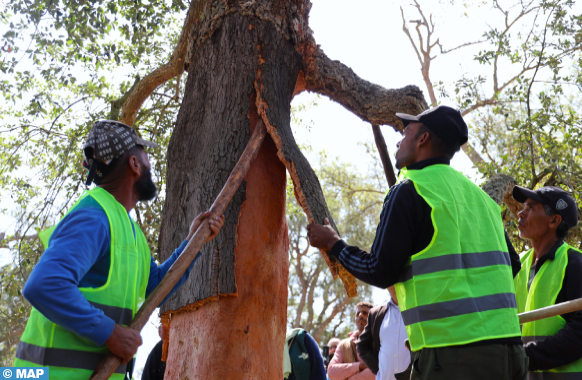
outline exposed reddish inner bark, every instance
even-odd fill
[[[288,239],[285,212],[285,196],[286,178],[285,167],[277,157],[277,150],[271,138],[267,137],[259,154],[245,178],[247,182],[246,199],[242,207],[237,228],[236,270],[238,297],[221,298],[220,302],[210,302],[197,310],[181,312],[173,316],[171,321],[169,354],[165,379],[278,379],[282,371],[281,353],[284,341],[287,303],[288,256]]]
[[[179,313],[172,317],[170,348],[167,364],[166,379],[276,379],[282,372],[281,352],[285,336],[285,320],[287,308],[287,280],[289,273],[287,250],[289,243],[285,213],[285,166],[277,159],[277,148],[268,136],[259,154],[246,177],[247,185],[246,200],[243,204],[237,229],[236,272],[238,296],[223,298],[218,302],[210,302],[198,310]],[[212,349],[208,350],[208,342],[212,342]]]

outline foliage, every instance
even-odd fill
[[[100,1],[73,3],[66,1],[17,1],[4,2],[0,7],[0,32],[4,35],[0,52],[0,137],[0,196],[2,201],[10,205],[9,211],[3,211],[3,219],[12,219],[10,229],[0,234],[0,253],[10,255],[12,262],[0,269],[0,323],[2,327],[0,339],[0,357],[3,365],[10,365],[15,347],[31,307],[22,297],[21,290],[31,270],[38,261],[42,252],[37,233],[58,221],[84,190],[85,171],[82,167],[82,146],[88,131],[96,119],[118,119],[120,105],[136,79],[164,63],[171,54],[178,39],[185,6],[182,2]],[[164,201],[166,150],[183,92],[184,86],[179,77],[158,88],[138,114],[135,126],[143,137],[157,142],[163,148],[149,153],[154,181],[161,190],[158,198],[135,209],[136,218],[146,235],[153,253],[157,256],[158,229]]]
[[[579,111],[580,91],[573,83],[579,80],[580,60],[580,50],[582,46],[582,16],[571,14],[572,1],[541,1],[536,8],[523,9],[522,14],[532,9],[538,22],[531,27],[527,34],[523,33],[512,39],[508,34],[504,36],[494,29],[484,35],[492,49],[483,49],[475,58],[480,64],[489,65],[499,59],[509,60],[513,65],[520,65],[522,69],[505,91],[498,94],[494,102],[474,116],[474,135],[479,141],[482,150],[489,158],[478,166],[484,178],[499,173],[512,175],[521,186],[533,188],[544,186],[560,186],[578,199],[582,188],[582,162],[577,154],[582,146],[582,125]],[[483,99],[482,93],[475,84],[457,86],[457,102],[476,104]],[[519,239],[516,220],[505,210],[508,230],[518,248],[525,250],[527,243]],[[579,227],[571,231],[568,241],[576,246],[581,245],[581,231]]]
[[[472,75],[464,74],[449,86],[441,81],[435,84],[428,78],[428,68],[424,79],[435,104],[433,86],[438,90],[442,101],[454,101],[470,124],[470,142],[480,153],[479,159],[473,160],[484,179],[496,174],[508,174],[515,178],[519,185],[534,188],[551,185],[560,186],[578,199],[582,190],[581,163],[579,157],[582,133],[581,117],[578,106],[582,98],[581,83],[582,16],[574,13],[574,0],[561,0],[517,1],[510,3],[493,0],[488,2],[499,17],[495,20],[486,20],[490,30],[483,33],[481,41],[466,43],[457,48],[445,50],[437,39],[442,54],[477,43],[480,50],[474,57],[478,70]],[[527,242],[518,238],[517,219],[505,208],[503,213],[507,229],[517,249],[526,249]],[[571,230],[568,240],[577,247],[582,243],[581,228]],[[432,24],[430,30],[427,24],[427,33],[433,34],[436,27]]]
[[[358,296],[351,299],[347,296],[340,280],[334,282],[319,251],[309,246],[306,233],[307,220],[293,197],[288,197],[288,217],[290,248],[290,261],[288,323],[290,327],[302,327],[310,333],[318,343],[324,344],[333,336],[345,337],[354,328],[353,321],[355,304],[363,300],[372,302],[371,286],[358,281]],[[342,163],[337,159],[331,161],[324,153],[320,153],[318,167],[316,171],[321,182],[327,204],[340,232],[341,236],[352,244],[368,248],[372,245],[387,185],[375,148],[367,145],[362,147],[370,158],[369,173],[361,173],[353,165]]]

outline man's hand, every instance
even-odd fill
[[[139,331],[130,328],[115,324],[114,330],[105,343],[108,349],[114,354],[122,359],[124,364],[130,361],[137,351],[138,347],[143,343]]]
[[[222,216],[213,217],[209,219],[209,226],[211,230],[211,234],[205,243],[210,241],[215,238],[220,230],[223,226],[225,218],[223,214]],[[197,230],[202,222],[211,215],[211,211],[207,211],[200,214],[196,217],[192,224],[188,235],[187,240],[190,240]]]
[[[308,235],[309,241],[311,246],[329,251],[330,251],[335,243],[340,240],[339,236],[330,224],[328,219],[326,218],[323,225],[311,224],[307,225]]]
[[[368,368],[366,364],[364,362],[360,362],[359,365],[359,370],[362,371]]]

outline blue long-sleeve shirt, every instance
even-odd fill
[[[91,197],[85,197],[76,208],[61,220],[52,235],[49,245],[31,274],[23,290],[23,295],[40,313],[53,322],[91,341],[100,346],[104,344],[111,334],[115,325],[114,321],[105,315],[103,311],[91,305],[80,291],[78,287],[100,287],[106,283],[110,265],[110,246],[111,236],[108,218],[102,207]],[[187,244],[186,239],[177,250],[162,264],[158,266],[152,257],[150,265],[150,272],[145,296],[150,294],[182,252]],[[196,260],[195,259],[167,298],[172,294],[187,280]]]

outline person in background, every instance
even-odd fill
[[[378,306],[371,309],[368,318],[368,322],[356,345],[358,353],[363,361],[376,376],[376,380],[395,380],[395,374],[405,371],[408,367],[410,363],[410,353],[404,343],[408,339],[400,311],[398,306],[398,302],[394,286],[388,287],[391,299],[386,305]]]
[[[375,379],[375,375],[361,359],[356,350],[356,343],[367,324],[369,313],[373,306],[370,302],[361,302],[356,305],[356,310],[355,321],[357,330],[350,333],[348,338],[341,341],[336,350],[333,358],[328,365],[328,377],[332,380],[342,380],[346,379],[353,380],[371,380]]]
[[[327,372],[327,367],[333,358],[333,354],[334,355],[340,342],[340,339],[338,338],[331,338],[327,344],[327,345],[329,348],[329,360],[326,367],[325,368]]]
[[[165,372],[166,364],[162,359],[163,343],[169,341],[169,329],[164,327],[161,322],[158,331],[159,335],[161,339],[152,350],[148,356],[147,360],[144,367],[141,380],[163,380]]]
[[[513,190],[513,198],[524,205],[524,209],[518,213],[518,227],[521,238],[530,240],[532,248],[521,255],[522,269],[514,280],[518,308],[518,312],[525,312],[577,299],[582,297],[582,252],[564,241],[570,229],[576,226],[578,221],[578,209],[574,198],[565,191],[556,187],[543,187],[534,191],[516,186]],[[557,316],[523,324],[522,329],[522,338],[529,361],[528,379],[582,379],[582,310]]]
[[[283,378],[289,380],[327,380],[323,358],[315,341],[308,332],[301,328],[297,328],[287,332],[284,348],[283,359]]]
[[[336,337],[334,337],[330,339],[328,343],[329,351],[329,357],[330,363],[340,342],[340,339]]]

